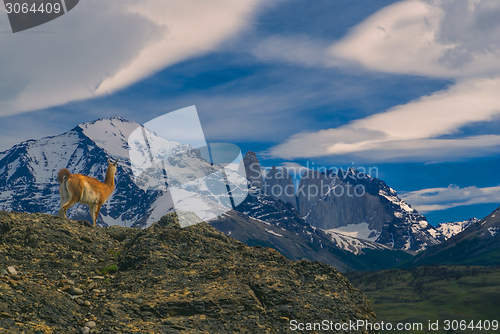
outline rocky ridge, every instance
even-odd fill
[[[289,333],[289,320],[294,319],[304,322],[315,322],[326,319],[336,322],[360,319],[374,321],[375,317],[369,303],[361,292],[353,287],[337,270],[323,263],[304,261],[289,261],[272,248],[250,247],[227,236],[205,223],[181,229],[175,215],[168,215],[144,230],[115,226],[104,228],[91,228],[88,224],[44,214],[30,214],[0,211],[0,332],[5,333],[235,333]]]
[[[442,241],[447,240],[454,236],[463,231],[467,228],[479,222],[481,220],[474,217],[467,220],[459,222],[447,222],[438,224],[435,228],[437,231],[441,233],[442,237],[441,236]]]
[[[437,244],[443,239],[440,232],[436,231],[427,221],[425,217],[421,215],[408,204],[399,198],[395,190],[386,185],[383,181],[351,167],[347,170],[308,170],[303,173],[295,198],[279,196],[274,196],[264,189],[273,199],[293,204],[304,221],[311,226],[325,230],[331,233],[347,233],[343,227],[348,227],[347,236],[379,243],[391,248],[415,253]],[[263,182],[264,186],[271,185],[275,188],[281,187],[281,191],[275,189],[275,193],[286,193],[285,188],[293,188],[293,183],[289,174],[285,169],[279,169],[274,166]],[[254,152],[248,152],[243,161],[247,164],[246,168],[256,171],[262,169]],[[260,179],[249,179],[252,185],[259,190]]]
[[[277,169],[274,165],[266,175],[263,187],[265,193],[269,195],[276,200],[280,200],[285,203],[291,203],[296,210],[297,208],[297,203],[295,194],[295,190],[292,177],[289,173],[286,168]]]

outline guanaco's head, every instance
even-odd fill
[[[110,173],[114,176],[116,174],[118,159],[118,157],[115,162],[112,162],[109,158],[108,161],[108,173]]]

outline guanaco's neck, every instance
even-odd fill
[[[114,177],[114,172],[116,169],[110,166],[107,171],[106,174],[104,183],[111,189],[114,189],[115,184]]]

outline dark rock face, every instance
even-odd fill
[[[290,320],[296,319],[302,322],[316,322],[326,319],[335,322],[363,320],[375,321],[375,316],[362,292],[354,288],[337,270],[323,263],[303,261],[290,261],[273,249],[247,246],[221,233],[204,223],[181,229],[175,215],[165,216],[157,223],[143,230],[114,226],[106,228],[93,228],[78,222],[43,214],[28,214],[0,212],[0,331],[5,333],[76,332],[91,320],[95,331],[103,333],[126,332],[153,333],[286,333],[290,331]],[[365,333],[361,331],[349,331],[345,333]]]
[[[297,204],[294,185],[293,180],[291,176],[285,168],[277,169],[274,165],[265,177],[263,189],[266,194],[270,195],[273,199],[282,201],[285,203],[291,203],[297,210]]]
[[[262,190],[263,180],[262,173],[260,165],[255,153],[250,151],[245,154],[245,156],[243,160],[243,164],[239,166],[245,170],[245,174],[241,174],[246,176],[249,181],[250,181],[251,185],[256,187]]]
[[[300,213],[310,225],[327,230],[349,225],[366,223],[368,229],[372,231],[369,238],[377,242],[395,249],[410,251],[420,251],[428,247],[439,243],[438,232],[427,222],[425,217],[421,215],[398,197],[396,191],[387,186],[383,181],[360,172],[353,168],[346,171],[339,170],[336,174],[331,171],[323,173],[316,171],[309,171],[301,181],[297,194]]]
[[[315,170],[307,170],[302,176],[297,192],[297,201],[300,214],[304,217],[310,212],[315,203],[316,203],[323,197],[327,195],[332,185],[338,184],[340,181],[335,175],[323,173]]]

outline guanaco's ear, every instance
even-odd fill
[[[109,157],[108,160],[108,165],[112,164],[111,163]]]
[[[117,158],[115,162],[114,161],[114,165],[117,165],[119,159]]]

